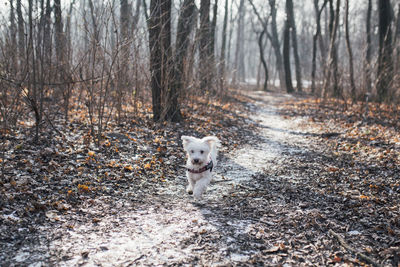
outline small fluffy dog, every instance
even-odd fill
[[[201,197],[206,188],[212,179],[212,173],[213,167],[215,167],[217,163],[217,159],[218,147],[221,144],[218,138],[214,136],[208,136],[201,139],[189,136],[182,136],[181,138],[183,142],[183,147],[187,155],[187,161],[186,165],[188,182],[187,192],[194,195],[195,199],[201,199]]]

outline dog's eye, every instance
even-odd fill
[[[205,151],[201,150],[200,153],[203,154],[204,152]]]
[[[191,150],[192,155],[194,152],[194,150]]]

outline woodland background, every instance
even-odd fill
[[[0,79],[0,105],[2,134],[7,134],[24,123],[34,128],[33,134],[37,141],[42,130],[49,127],[55,129],[54,122],[59,119],[65,123],[77,116],[82,116],[90,126],[90,136],[98,142],[110,121],[120,121],[151,105],[154,121],[180,121],[183,117],[180,109],[195,95],[207,98],[228,96],[227,88],[248,84],[266,90],[293,92],[306,92],[324,99],[331,97],[348,101],[373,101],[397,104],[399,100],[400,6],[395,1],[383,0],[376,1],[336,0],[293,1],[219,0],[152,1],[32,0],[11,0],[1,2]]]

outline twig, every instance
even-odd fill
[[[213,180],[212,183],[218,183],[227,182],[234,181],[231,179],[227,179],[225,180]]]
[[[129,267],[127,266],[132,266],[136,264],[136,262],[140,260],[144,257],[146,256],[143,254],[141,255],[132,261],[128,263],[129,264],[125,266]]]
[[[236,186],[237,186],[250,191],[264,191],[256,188],[249,187],[241,184],[236,184]]]
[[[342,246],[351,252],[356,254],[358,257],[375,266],[380,267],[384,265],[380,264],[370,257],[364,254],[349,246],[342,237],[338,234],[331,230],[329,230],[329,234],[330,234],[336,238]]]

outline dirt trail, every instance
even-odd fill
[[[255,176],[267,169],[273,169],[275,164],[284,164],[281,152],[289,150],[282,144],[302,141],[300,137],[290,135],[286,133],[297,126],[292,122],[283,119],[275,113],[276,103],[284,98],[255,92],[254,97],[256,101],[252,107],[254,114],[251,118],[259,124],[258,136],[249,136],[249,144],[238,150],[231,152],[226,147],[220,154],[219,166],[215,170],[215,181],[209,188],[203,201],[197,203],[184,193],[186,179],[182,170],[182,176],[167,183],[158,189],[158,195],[145,200],[143,205],[137,205],[134,199],[130,202],[116,200],[106,197],[87,203],[87,208],[81,208],[81,215],[56,219],[74,225],[66,225],[67,229],[56,229],[52,231],[52,241],[47,244],[52,262],[61,266],[84,265],[114,266],[179,264],[183,263],[194,264],[222,264],[247,262],[255,251],[253,246],[246,246],[247,236],[262,214],[255,217],[241,217],[239,213],[231,216],[230,211],[221,209],[221,205],[228,207],[237,194],[239,203],[242,198],[242,192],[253,190],[247,186]],[[25,251],[16,256],[17,261],[24,261]],[[94,218],[90,221],[87,217]]]
[[[285,118],[277,114],[279,102],[288,100],[290,96],[254,92],[250,95],[255,101],[251,104],[252,113],[251,120],[257,124],[258,132],[248,137],[248,144],[240,149],[223,148],[219,157],[219,163],[215,170],[215,180],[208,189],[202,201],[196,202],[185,193],[186,179],[182,168],[181,176],[169,179],[151,194],[136,192],[122,192],[120,197],[105,196],[88,202],[78,211],[54,218],[61,227],[52,230],[44,226],[41,230],[44,234],[39,238],[41,246],[21,248],[14,258],[15,263],[37,262],[33,266],[52,264],[59,266],[133,266],[190,265],[224,266],[229,265],[286,265],[322,266],[342,259],[345,252],[328,233],[331,229],[337,232],[359,229],[357,223],[344,217],[350,203],[333,195],[321,193],[325,185],[317,184],[318,166],[324,156],[324,145],[310,139],[316,134],[300,130],[304,120]],[[354,230],[350,237],[360,240],[361,232]],[[350,256],[351,262],[358,262]],[[308,163],[303,166],[297,162]],[[138,199],[139,194],[144,198]]]

